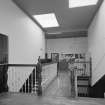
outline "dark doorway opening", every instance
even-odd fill
[[[1,34],[0,35],[0,93],[8,91],[7,81],[8,75],[7,76],[8,65],[5,64],[8,64],[8,36]]]

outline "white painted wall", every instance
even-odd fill
[[[0,0],[0,33],[8,35],[9,39],[9,63],[13,63],[19,64],[23,63],[24,64],[34,64],[37,62],[38,56],[40,56],[44,57],[45,51],[45,37],[44,33],[31,19],[16,6],[12,1],[13,0]],[[15,67],[11,68],[11,66],[8,71],[8,80],[9,90],[11,91],[18,91],[21,87],[27,78],[30,73],[32,72],[33,68],[28,68],[24,67],[24,68]],[[18,82],[16,84],[20,82],[18,81],[22,81],[22,83],[17,85],[12,86],[14,85],[12,83]],[[12,74],[13,80],[12,82],[11,80],[11,72]],[[24,71],[28,69],[27,75],[26,76],[26,71]],[[13,89],[14,87],[14,90]]]
[[[92,85],[94,85],[105,73],[105,1],[103,1],[103,3],[96,15],[90,26],[88,30],[89,34],[88,32],[89,36],[88,34],[89,38],[88,36],[88,52],[90,52],[92,59],[92,71],[93,69],[92,75],[93,79],[92,77]]]
[[[83,37],[79,38],[68,38],[54,39],[48,39],[47,42],[47,52],[50,53],[68,53],[66,54],[71,53],[86,53],[88,49],[87,50],[88,46],[88,42],[87,37]]]
[[[37,60],[38,56],[44,56],[45,50],[45,37],[43,32],[32,20],[17,7],[12,1],[13,0],[0,0],[0,33],[1,33],[5,34],[9,36],[9,63],[30,63],[28,64],[35,63]]]

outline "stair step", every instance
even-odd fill
[[[77,76],[77,80],[89,80],[91,78],[88,76]]]
[[[89,87],[89,85],[77,85],[77,87]]]
[[[88,97],[89,96],[89,92],[90,80],[90,76],[77,76],[77,82],[78,96],[81,97]]]

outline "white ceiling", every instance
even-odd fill
[[[30,14],[31,16],[40,14],[55,13],[56,16],[59,24],[60,24],[60,27],[54,28],[46,28],[44,29],[46,32],[47,33],[66,32],[69,32],[77,30],[87,30],[96,12],[101,4],[103,0],[99,0],[98,4],[95,6],[91,6],[75,8],[69,8],[69,0],[14,0],[17,4]]]

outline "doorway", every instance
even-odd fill
[[[7,72],[8,68],[6,64],[8,63],[8,36],[1,34],[0,35],[0,93],[8,91],[7,80],[8,77]]]

